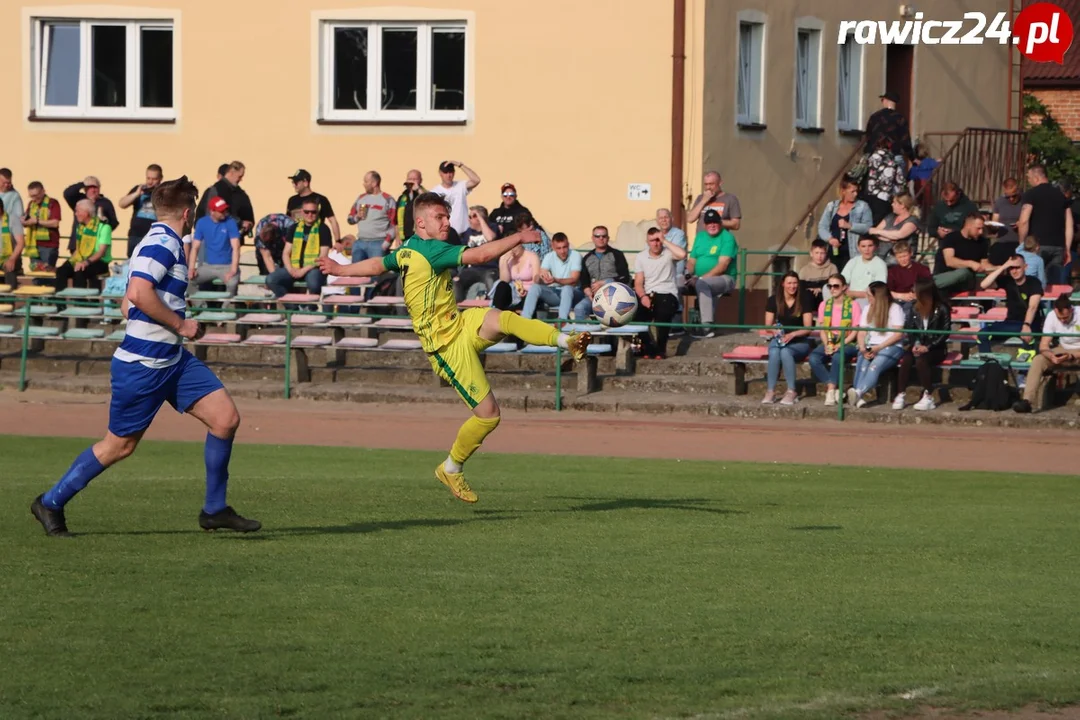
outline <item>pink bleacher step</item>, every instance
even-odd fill
[[[404,298],[397,296],[377,296],[372,298],[368,302],[369,305],[397,305],[404,304]]]
[[[955,365],[959,365],[963,358],[960,352],[948,352],[943,360],[938,367],[947,367]]]
[[[379,320],[373,324],[373,327],[381,328],[402,329],[407,329],[411,330],[413,327],[412,320],[407,318],[385,318]]]
[[[468,300],[458,303],[458,307],[463,309],[474,308],[485,308],[490,307],[491,301],[487,299],[477,298],[478,299]]]
[[[262,346],[282,345],[286,344],[286,335],[280,335],[258,334],[250,336],[243,341],[243,345]]]
[[[765,346],[739,346],[728,352],[723,354],[722,358],[726,360],[757,361],[768,360],[768,348]]]
[[[373,322],[372,318],[364,316],[346,315],[332,317],[329,322],[330,327],[351,327],[368,325]]]
[[[327,322],[327,316],[308,314],[299,314],[292,317],[292,321],[293,325],[319,325]]]
[[[388,341],[381,346],[382,349],[391,350],[418,350],[423,349],[419,340],[398,339],[394,339]]]
[[[1002,289],[995,289],[981,290],[973,291],[966,291],[954,294],[952,298],[959,299],[988,298],[1006,298],[1006,291]]]
[[[339,305],[361,305],[365,303],[363,297],[354,295],[335,294],[333,295],[327,295],[322,299],[325,304],[338,306]]]
[[[320,299],[320,295],[303,293],[291,293],[281,296],[278,300],[279,302],[288,303],[317,303]]]
[[[980,311],[978,307],[974,306],[957,306],[952,308],[951,315],[951,319],[969,319],[977,317]]]
[[[363,277],[335,277],[334,280],[329,283],[330,286],[339,287],[354,287],[365,286],[373,284],[371,278]]]
[[[333,344],[333,338],[324,336],[314,336],[302,335],[293,339],[292,344],[293,347],[305,348],[324,347]]]
[[[1044,296],[1050,299],[1054,299],[1063,294],[1072,295],[1074,291],[1071,285],[1056,285],[1050,285],[1046,290]]]
[[[240,334],[230,333],[208,333],[196,342],[203,344],[214,345],[223,345],[239,343],[241,340]]]
[[[278,324],[284,321],[284,315],[273,313],[251,313],[242,315],[238,321],[239,324]]]
[[[348,350],[351,349],[370,349],[378,346],[378,338],[344,338],[335,343],[336,348]]]
[[[986,321],[1003,321],[1007,319],[1008,309],[1005,307],[996,307],[989,310],[982,315],[978,315],[975,319]]]

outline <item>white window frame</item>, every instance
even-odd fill
[[[823,43],[825,23],[815,18],[798,18],[796,22],[794,47],[795,57],[795,83],[793,97],[793,109],[794,127],[801,129],[821,129]],[[808,116],[800,119],[798,106],[799,60],[799,36],[802,32],[810,35],[810,50],[808,78]]]
[[[323,20],[320,29],[320,92],[318,120],[354,122],[463,122],[467,120],[470,103],[470,50],[469,23],[463,20],[418,21],[368,20]],[[381,65],[382,59],[381,36],[383,30],[415,30],[417,34],[417,108],[413,110],[381,110]],[[334,82],[334,31],[339,28],[366,28],[368,33],[367,110],[343,110],[333,108]],[[440,29],[462,32],[465,36],[463,109],[457,110],[436,110],[431,108],[432,77],[431,66],[433,32]]]
[[[863,126],[862,116],[863,112],[863,79],[865,62],[864,53],[864,46],[855,41],[853,32],[849,32],[845,42],[838,45],[837,60],[837,90],[836,97],[837,103],[836,122],[838,131],[855,131],[862,130]],[[840,101],[840,91],[843,80],[841,73],[842,60],[846,48],[850,48],[851,62],[849,77],[847,120],[841,120],[842,105]]]
[[[167,19],[138,20],[114,18],[41,17],[33,19],[32,51],[33,55],[32,108],[35,117],[60,119],[147,120],[176,120],[179,83],[177,52],[179,45],[175,23]],[[125,79],[126,105],[122,107],[96,107],[91,105],[92,30],[93,26],[118,26],[126,28],[126,68]],[[55,24],[80,26],[80,56],[78,102],[75,106],[46,106],[46,85],[48,69],[48,26]],[[173,35],[173,89],[172,108],[141,107],[141,70],[142,30],[170,30]]]
[[[763,12],[746,10],[737,14],[735,45],[735,81],[733,85],[735,89],[735,112],[737,125],[765,125],[766,74],[764,64],[767,53],[767,17]],[[749,107],[745,113],[741,111],[739,90],[742,74],[742,25],[750,25],[753,45],[750,50],[751,67]]]

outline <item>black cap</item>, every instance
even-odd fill
[[[440,164],[439,169],[440,172],[449,173],[455,172],[456,169],[454,164],[449,161],[445,161]]]
[[[895,92],[891,91],[887,91],[878,97],[882,99],[888,100],[895,103],[899,103],[900,101],[899,95]]]
[[[714,209],[707,209],[703,216],[703,224],[722,224],[722,218],[719,212]]]
[[[310,182],[312,178],[311,174],[307,171],[303,169],[299,169],[293,173],[288,179],[294,182],[301,181],[305,181]]]

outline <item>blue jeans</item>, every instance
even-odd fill
[[[768,345],[767,388],[772,393],[777,383],[782,366],[788,390],[793,392],[796,388],[796,363],[806,358],[810,353],[810,345],[808,340],[804,338],[798,338],[781,347],[774,337]]]
[[[529,289],[525,298],[522,311],[522,318],[534,318],[538,303],[542,302],[549,307],[558,307],[558,319],[568,319],[572,306],[585,296],[578,287],[570,285],[542,285],[535,282]]]
[[[853,386],[860,396],[877,386],[881,374],[897,365],[905,352],[901,344],[893,344],[879,350],[873,360],[869,360],[863,355],[859,355],[856,366]]]
[[[1003,321],[996,322],[983,326],[980,332],[989,332],[996,333],[993,335],[979,336],[978,341],[978,348],[980,353],[987,353],[991,351],[991,344],[1020,334],[1022,330],[1023,322]],[[1036,323],[1032,328],[1032,332],[1041,332],[1041,327]],[[1030,348],[1030,345],[1026,344],[1022,347]]]
[[[809,362],[814,375],[818,382],[839,387],[839,374],[842,363],[837,361],[840,351],[830,355],[826,354],[824,345],[819,345],[810,353]],[[858,347],[852,343],[844,345],[844,363],[853,358],[858,354]]]
[[[366,259],[380,257],[384,256],[383,245],[383,240],[365,240],[359,239],[353,242],[351,253],[351,259],[353,263],[359,262]]]
[[[294,280],[286,268],[279,268],[267,276],[266,285],[272,292],[277,299],[291,292]],[[319,295],[328,277],[316,268],[308,272],[303,279],[309,294]]]
[[[1070,284],[1069,272],[1064,265],[1064,247],[1046,246],[1041,246],[1040,254],[1044,262],[1048,285],[1064,284]]]
[[[573,310],[573,319],[579,321],[587,320],[592,312],[592,299],[586,296],[585,297],[583,292],[580,300],[575,303]]]

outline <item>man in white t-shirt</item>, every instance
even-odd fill
[[[1080,312],[1072,306],[1069,294],[1065,293],[1059,296],[1053,304],[1053,312],[1046,317],[1042,330],[1045,335],[1041,338],[1039,354],[1032,360],[1024,389],[1024,397],[1013,406],[1016,413],[1031,413],[1038,398],[1045,375],[1048,370],[1056,370],[1062,368],[1076,368],[1080,363],[1080,336],[1072,337],[1064,336],[1065,333],[1080,334]],[[1051,335],[1062,335],[1057,338],[1059,344],[1055,347],[1051,347],[1054,339]]]
[[[440,185],[432,189],[433,192],[445,198],[450,205],[451,210],[450,219],[450,225],[460,234],[464,233],[469,229],[467,195],[480,184],[481,179],[474,171],[458,161],[445,161],[438,167],[441,180]],[[459,166],[467,177],[467,181],[455,180],[455,171]]]
[[[887,283],[888,273],[888,267],[884,260],[876,255],[877,242],[876,238],[868,236],[862,236],[859,241],[858,248],[860,256],[851,259],[845,266],[842,272],[849,286],[847,295],[858,300],[863,310],[867,308],[867,291],[871,283],[876,282]]]
[[[679,310],[679,291],[676,268],[678,262],[686,259],[687,251],[666,238],[664,230],[652,226],[647,233],[647,250],[636,254],[634,266],[634,288],[640,304],[634,319],[644,322],[666,323],[652,328],[648,332],[642,333],[643,352],[645,358],[662,359],[666,356],[667,343],[671,328],[665,324],[671,322]]]
[[[551,243],[553,252],[547,254],[541,262],[541,271],[534,283],[530,286],[523,304],[522,318],[534,318],[539,301],[550,307],[558,306],[558,319],[563,320],[568,319],[572,307],[585,297],[578,285],[582,268],[582,259],[580,254],[570,249],[568,238],[565,233],[557,232],[552,236]]]

